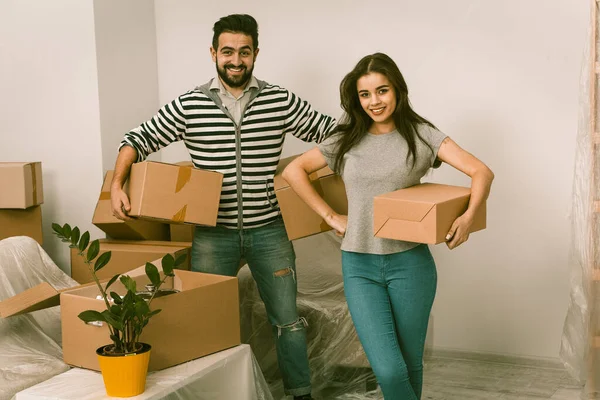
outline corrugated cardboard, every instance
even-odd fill
[[[292,240],[331,230],[331,227],[298,196],[281,175],[283,170],[296,156],[280,160],[274,180],[274,187],[277,198],[289,239]],[[336,212],[342,215],[346,215],[348,207],[344,183],[340,176],[336,175],[329,167],[325,167],[311,174],[309,177],[314,188],[333,209]]]
[[[116,274],[122,274],[148,262],[161,258],[167,254],[172,254],[175,258],[183,254],[187,255],[185,263],[180,269],[190,270],[190,251],[191,243],[183,243],[164,241],[127,241],[99,240],[100,248],[99,255],[111,250],[111,261],[103,268],[97,272],[97,276],[101,279],[109,279]],[[77,249],[71,248],[71,277],[80,283],[94,282],[88,266],[79,254]]]
[[[190,166],[183,166],[148,161],[132,164],[129,182],[129,190],[132,209],[129,214],[145,219],[212,226],[216,226],[217,215],[220,201],[223,174],[216,172],[197,169]]]
[[[160,222],[136,219],[125,221],[119,219],[114,216],[112,212],[110,194],[110,186],[114,173],[112,170],[106,173],[97,205],[92,220],[93,224],[102,230],[110,237],[115,239],[132,240],[157,240],[162,241],[169,240],[169,229],[168,225]],[[128,193],[128,188],[125,184],[124,192]]]
[[[0,240],[3,239],[14,236],[27,236],[32,238],[37,241],[40,245],[43,244],[42,223],[42,219],[41,206],[34,206],[26,209],[0,209]]]
[[[43,203],[43,195],[42,172],[41,162],[0,162],[0,209],[25,209]]]
[[[170,224],[170,235],[171,241],[178,242],[192,242],[194,235],[195,225],[181,224]]]
[[[151,319],[142,334],[141,341],[148,343],[152,346],[149,369],[150,371],[163,369],[178,364],[240,344],[238,285],[237,278],[177,270],[172,287],[182,292],[154,299],[151,308],[163,310]],[[66,291],[61,294],[61,306],[63,349],[64,361],[70,365],[99,371],[96,349],[110,343],[108,327],[100,326],[83,323],[76,315],[91,308],[102,312],[105,308],[103,300],[97,300],[98,291],[96,286]],[[134,277],[140,288],[148,281],[145,276]],[[125,294],[118,281],[114,286],[116,293]]]
[[[49,283],[44,282],[34,287],[26,290],[10,298],[4,300],[0,302],[0,317],[6,318],[56,306],[60,305],[60,293],[78,288],[90,286],[90,284],[64,289],[58,290],[52,287]]]
[[[470,197],[470,188],[430,183],[425,183],[374,197],[374,233],[376,237],[430,244],[436,244],[445,242],[445,238],[455,219],[464,213],[467,209]],[[484,204],[478,211],[471,228],[471,233],[486,228],[486,210]]]

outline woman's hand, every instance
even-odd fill
[[[446,244],[449,249],[453,249],[457,247],[468,240],[469,236],[470,229],[473,222],[473,217],[466,213],[456,219],[453,223],[446,237]]]
[[[341,215],[333,213],[326,216],[325,221],[328,225],[334,229],[336,235],[340,237],[344,237],[347,227],[347,219],[348,219],[347,215]]]

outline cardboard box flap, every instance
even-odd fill
[[[97,285],[94,282],[68,288],[58,290],[53,287],[46,281],[34,287],[26,290],[14,296],[0,302],[0,317],[6,318],[56,306],[60,305],[60,293],[67,292],[77,289],[93,285]],[[105,283],[109,280],[101,280],[100,283]]]
[[[48,282],[44,282],[34,287],[26,290],[12,297],[0,302],[0,317],[5,318],[16,315],[19,315],[59,305],[59,299],[60,291],[55,290]]]
[[[435,203],[423,202],[416,203],[405,201],[397,201],[391,202],[383,199],[379,201],[377,197],[374,200],[374,204],[385,202],[385,205],[380,203],[377,207],[380,212],[374,214],[374,234],[377,234],[390,219],[403,220],[405,221],[420,222],[431,212],[436,205]],[[384,209],[384,213],[380,211]]]

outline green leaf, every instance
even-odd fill
[[[156,266],[151,263],[147,262],[145,268],[145,270],[146,274],[154,286],[158,286],[160,283],[160,275]]]
[[[172,275],[175,262],[174,257],[170,254],[166,254],[162,259],[162,268],[165,275]]]
[[[71,242],[73,245],[77,245],[78,240],[79,242],[80,235],[80,231],[78,227],[74,227],[71,233]]]
[[[175,261],[175,267],[178,267],[182,265],[185,261],[187,257],[187,254],[184,253],[177,257]]]
[[[141,319],[143,317],[149,313],[150,313],[150,309],[147,302],[143,301],[135,303],[135,312],[137,317]]]
[[[67,223],[65,223],[62,230],[63,233],[66,238],[70,238],[71,234],[71,228],[69,224]]]
[[[122,322],[120,320],[119,316],[116,316],[109,311],[105,309],[102,313],[107,323],[114,327],[115,329],[119,330],[123,330],[124,326]]]
[[[161,312],[162,311],[161,309],[157,309],[152,311],[146,315],[146,318],[150,318],[155,315]]]
[[[111,293],[110,291],[110,295],[113,300],[115,304],[119,305],[123,303],[123,301],[121,297],[116,292],[112,291]]]
[[[88,231],[86,231],[80,238],[78,247],[81,252],[83,252],[87,247],[89,243],[90,237],[90,235]]]
[[[117,274],[113,276],[106,285],[104,290],[107,291],[110,286],[119,278],[120,274]]]
[[[99,251],[99,242],[98,240],[94,240],[90,245],[90,246],[87,253],[87,261],[92,261],[98,255]]]
[[[112,314],[119,317],[121,316],[123,312],[122,308],[115,304],[110,307],[110,310],[111,314]]]
[[[60,237],[64,236],[62,229],[62,228],[63,227],[56,223],[52,223],[52,228],[55,233]]]
[[[98,321],[102,321],[106,322],[106,319],[105,319],[103,314],[97,311],[91,310],[86,310],[88,311],[81,312],[78,316],[80,319],[86,323]]]
[[[111,251],[108,251],[99,256],[95,263],[94,270],[96,272],[103,268],[110,261],[111,257]]]
[[[120,278],[121,283],[125,286],[128,291],[133,293],[137,292],[136,281],[126,275],[122,275]]]

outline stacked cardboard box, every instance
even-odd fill
[[[111,260],[104,268],[97,272],[98,279],[111,279],[115,274],[119,274],[130,270],[135,267],[144,265],[148,262],[161,258],[166,254],[170,254],[175,258],[185,254],[187,259],[181,269],[190,270],[190,243],[183,243],[168,241],[121,241],[105,239],[99,241],[100,246],[99,255],[109,251],[111,252]],[[71,277],[81,284],[93,282],[89,265],[84,262],[83,258],[78,255],[78,249],[71,248]]]
[[[31,237],[41,244],[43,243],[41,206],[43,200],[42,168],[40,162],[0,162],[0,239],[15,236],[27,236]]]

